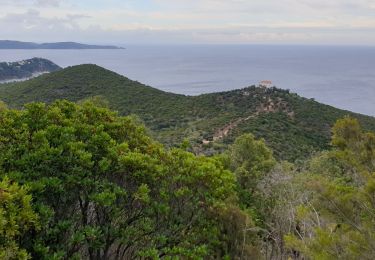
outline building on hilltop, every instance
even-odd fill
[[[259,83],[259,87],[267,88],[272,87],[273,84],[272,81],[268,80],[264,80]]]

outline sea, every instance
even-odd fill
[[[341,46],[252,45],[125,45],[127,49],[111,50],[0,50],[0,61],[16,61],[36,57],[46,58],[63,67],[81,64],[96,64],[132,79],[165,91],[188,95],[193,95],[237,89],[252,85],[257,85],[260,81],[269,80],[276,87],[289,90],[307,98],[313,98],[320,102],[340,108],[368,115],[375,116],[375,47]]]

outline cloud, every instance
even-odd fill
[[[14,6],[18,7],[23,6],[27,6],[46,7],[57,7],[64,1],[60,0],[0,0],[0,5],[3,6]]]
[[[69,40],[115,43],[272,43],[291,43],[370,44],[375,45],[375,15],[375,0],[236,0],[112,0],[100,1],[82,0],[78,1],[66,0],[0,0],[0,34],[2,38],[36,40],[40,41]]]
[[[62,0],[35,0],[35,4],[39,6],[50,6],[57,7],[61,4]]]
[[[47,36],[52,33],[58,33],[72,31],[72,30],[77,31],[81,30],[79,23],[80,19],[85,19],[88,17],[86,15],[76,14],[68,14],[63,17],[46,17],[42,16],[38,10],[30,9],[23,13],[10,13],[0,18],[0,24],[1,32],[2,36],[11,39],[13,35],[18,35],[41,34],[39,37],[43,35]]]

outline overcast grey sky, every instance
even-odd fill
[[[133,44],[164,44],[208,43],[229,44],[333,44],[356,45],[375,45],[375,0],[0,0],[0,38],[41,42],[50,41],[76,41],[92,43]]]

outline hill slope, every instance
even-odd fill
[[[36,74],[56,71],[62,69],[57,65],[49,60],[38,58],[31,58],[33,59],[24,60],[16,62],[0,62],[0,82],[3,81],[15,80],[29,78]]]
[[[0,49],[122,49],[121,47],[104,45],[90,45],[73,42],[66,42],[46,43],[41,43],[41,44],[30,42],[11,41],[9,40],[0,40]]]
[[[239,90],[195,96],[187,96],[167,93],[131,80],[115,73],[94,65],[81,65],[68,68],[23,82],[0,85],[0,99],[13,107],[20,107],[26,103],[34,101],[52,102],[57,99],[67,99],[73,101],[77,101],[94,96],[104,96],[110,103],[111,107],[119,111],[122,115],[137,114],[151,130],[153,135],[166,145],[174,145],[179,143],[185,138],[190,140],[196,152],[214,153],[223,149],[238,136],[246,132],[252,132],[258,137],[263,137],[272,148],[279,159],[294,160],[308,156],[312,152],[324,149],[329,146],[330,128],[337,119],[349,115],[357,117],[368,130],[375,130],[375,118],[361,115],[338,109],[299,96],[277,88],[266,89],[253,86]]]

